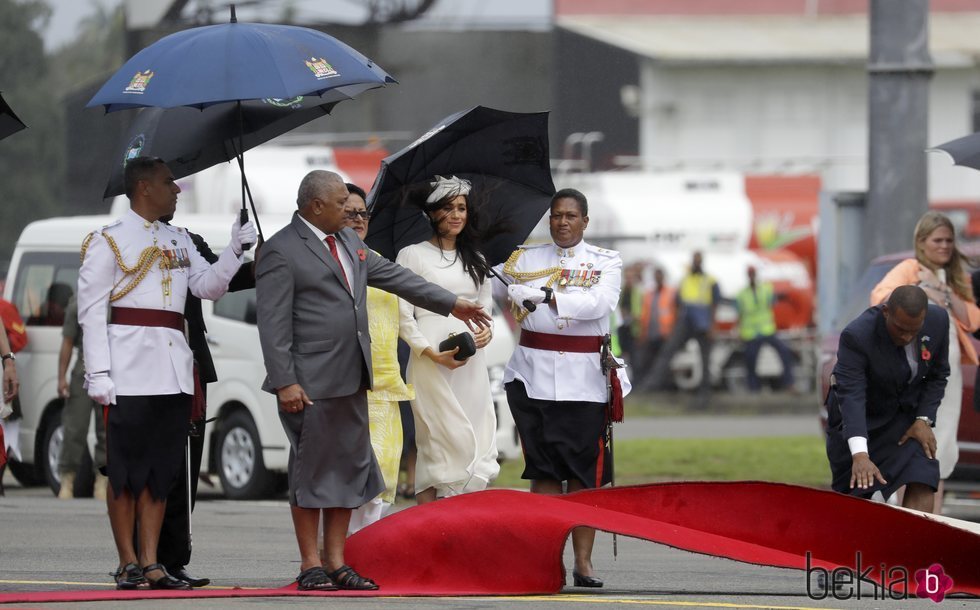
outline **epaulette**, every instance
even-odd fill
[[[620,253],[617,251],[603,248],[587,243],[586,244],[587,249],[596,254],[602,256],[610,258],[615,258],[620,256]]]
[[[188,235],[188,231],[185,228],[177,226],[172,225],[167,223],[160,223],[163,227],[173,232],[184,235]]]
[[[108,224],[93,232],[94,233],[100,233],[106,230],[122,224],[122,219],[117,219],[112,222]]]

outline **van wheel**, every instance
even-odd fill
[[[39,464],[45,480],[55,495],[59,494],[61,486],[60,475],[58,465],[62,452],[64,431],[61,422],[62,407],[54,407],[49,410],[44,417],[42,425],[44,430],[40,447]],[[75,497],[91,497],[93,493],[94,479],[92,459],[86,446],[83,452],[80,462],[79,469],[76,475],[73,492]]]
[[[261,442],[252,418],[245,410],[235,410],[221,423],[219,436],[216,447],[216,465],[225,495],[231,499],[254,499],[266,497],[272,492],[276,482],[274,477],[264,466],[261,449]]]

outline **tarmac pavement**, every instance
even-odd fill
[[[934,608],[932,600],[871,598],[873,591],[863,589],[860,601],[852,590],[847,599],[810,599],[805,572],[750,565],[686,552],[649,542],[617,537],[618,558],[613,558],[612,535],[599,532],[593,562],[607,586],[599,591],[566,587],[559,595],[504,597],[404,598],[233,598],[226,599],[139,601],[140,607],[159,608],[321,607],[370,609],[379,608],[598,608],[648,606],[663,608]],[[0,592],[109,588],[116,558],[104,505],[94,499],[57,500],[46,487],[23,489],[7,474],[7,497],[0,497]],[[204,485],[194,518],[194,554],[190,572],[211,578],[215,587],[277,588],[289,584],[300,570],[288,506],[284,500],[228,501]],[[666,438],[819,434],[819,423],[815,415],[769,415],[635,418],[617,428],[618,438]],[[980,502],[970,503],[967,489],[967,507],[955,506],[953,516],[980,519]],[[979,600],[946,598],[943,608],[980,608]],[[135,602],[92,603],[83,607],[128,608]],[[570,544],[565,553],[565,565],[571,565]],[[49,607],[78,607],[78,604],[50,604]],[[507,578],[507,566],[501,566],[500,578]],[[823,594],[811,585],[810,595]]]
[[[935,608],[930,600],[880,600],[869,605],[870,590],[864,591],[862,600],[815,600],[808,597],[805,571],[755,566],[681,551],[653,543],[618,537],[618,558],[613,559],[611,534],[599,533],[593,560],[606,585],[604,589],[587,591],[568,587],[559,595],[457,598],[263,598],[139,601],[140,607],[161,608],[319,607],[372,609],[377,608],[597,608],[649,606],[662,608]],[[41,489],[11,489],[0,505],[0,592],[110,588],[115,557],[103,503],[91,499],[60,501]],[[216,587],[276,588],[289,584],[299,570],[289,510],[284,501],[234,501],[206,499],[195,510],[193,573],[210,577]],[[946,599],[943,608],[980,608],[978,600]],[[81,607],[129,608],[135,602],[96,602]],[[566,549],[565,565],[571,565],[570,550]],[[507,578],[506,566],[501,566],[501,579]],[[65,603],[50,607],[80,607]]]

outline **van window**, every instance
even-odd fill
[[[256,325],[256,307],[255,288],[251,289],[227,293],[214,303],[213,310],[214,315],[225,318],[253,325]]]
[[[44,326],[62,326],[64,319],[64,310],[70,298],[76,293],[80,262],[79,254],[75,252],[35,252],[24,254],[21,258],[13,294],[14,304],[27,325]]]

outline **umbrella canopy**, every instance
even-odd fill
[[[26,128],[26,125],[19,119],[5,100],[0,94],[0,140],[1,140],[17,132]]]
[[[140,155],[158,157],[166,162],[176,178],[181,178],[203,170],[222,162],[234,160],[240,152],[240,132],[244,150],[249,150],[314,119],[327,115],[337,102],[323,102],[327,98],[335,96],[337,92],[331,91],[322,97],[299,97],[288,100],[271,99],[246,101],[241,104],[241,122],[239,118],[237,103],[215,104],[202,110],[184,107],[166,109],[158,108],[147,108],[140,110],[113,156],[115,160],[104,196],[111,197],[124,193],[124,167],[129,160]]]
[[[165,37],[136,54],[115,73],[88,103],[88,107],[103,105],[106,112],[139,107],[173,108],[187,106],[201,109],[224,102],[236,102],[240,124],[239,137],[245,139],[244,114],[241,103],[248,100],[285,99],[314,95],[324,97],[323,104],[347,99],[362,91],[396,81],[371,61],[349,46],[319,31],[293,26],[246,23],[238,23],[231,6],[231,23],[189,29]],[[244,163],[244,141],[237,156],[242,175],[242,224],[247,220],[246,201],[247,184]]]
[[[234,22],[188,29],[165,37],[136,54],[113,75],[88,103],[89,107],[103,105],[107,112],[145,106],[164,107],[192,106],[198,108],[229,101],[271,98],[287,99],[299,96],[320,95],[330,90],[351,85],[370,83],[380,86],[397,81],[359,52],[323,32],[295,26]]]
[[[445,118],[414,143],[385,159],[367,201],[372,213],[367,244],[392,261],[401,248],[431,237],[431,229],[427,219],[417,207],[403,205],[405,189],[432,180],[435,175],[453,175],[469,179],[473,184],[471,195],[481,206],[480,212],[489,226],[506,227],[506,231],[495,236],[484,245],[483,254],[491,266],[504,262],[518,245],[523,242],[547,210],[555,190],[550,168],[547,112],[531,113],[514,113],[479,106]]]
[[[942,144],[927,150],[932,151],[941,151],[945,152],[951,156],[955,165],[959,165],[976,169],[980,169],[980,131]]]

